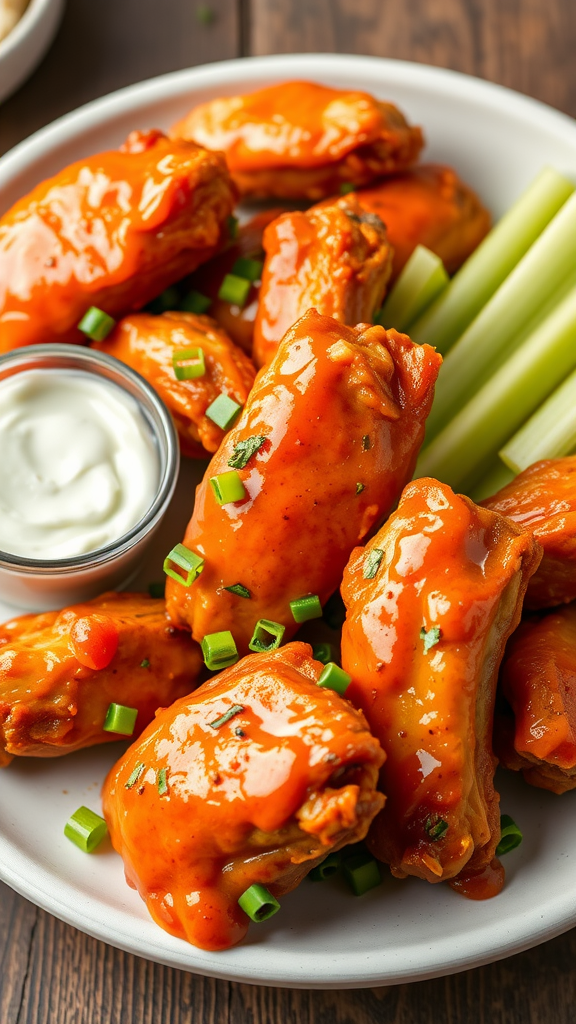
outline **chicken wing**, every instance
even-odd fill
[[[475,192],[463,182],[451,167],[434,164],[416,166],[402,174],[390,178],[369,189],[357,192],[358,201],[364,209],[379,216],[386,226],[393,251],[392,281],[396,278],[417,245],[422,244],[441,258],[448,273],[453,274],[476,248],[490,229],[492,219]]]
[[[302,212],[286,213],[273,222],[264,233],[263,244],[266,254],[254,331],[253,357],[258,366],[266,365],[273,357],[286,331],[311,307],[348,325],[372,322],[374,312],[381,304],[391,270],[392,251],[388,242],[384,226],[377,216],[364,212],[355,196],[349,196]]]
[[[441,359],[431,347],[414,345],[406,336],[376,326],[360,325],[352,330],[311,309],[287,334],[270,366],[259,374],[240,420],[229,432],[211,462],[200,487],[183,543],[205,560],[199,578],[188,587],[169,578],[166,591],[168,615],[175,624],[190,627],[196,640],[223,629],[232,631],[240,653],[245,653],[258,619],[265,618],[284,625],[287,639],[297,630],[289,601],[313,593],[324,603],[340,583],[342,572],[352,549],[390,509],[413,471]],[[218,505],[209,480],[236,468],[246,493],[244,500]],[[249,599],[225,589],[239,583],[249,592]]]
[[[217,450],[226,432],[205,414],[208,407],[221,393],[227,395],[240,405],[244,405],[254,381],[256,371],[250,360],[209,317],[182,312],[167,312],[159,316],[136,314],[122,319],[105,341],[94,346],[129,365],[147,379],[169,408],[179,432],[181,448],[185,455],[202,457]],[[176,378],[173,360],[175,354],[190,349],[202,349],[206,373],[196,378],[180,380]]]
[[[333,89],[313,82],[293,81],[273,85],[247,95],[218,98],[195,108],[171,130],[173,136],[192,140],[209,149],[224,152],[233,178],[242,195],[317,200],[339,192],[342,185],[367,185],[378,177],[403,170],[415,162],[424,143],[421,129],[410,125],[393,104],[377,100],[368,93]]]
[[[223,233],[223,226],[234,205],[235,192],[222,155],[205,151],[191,142],[169,140],[159,131],[132,132],[120,150],[95,155],[74,163],[18,201],[0,220],[0,352],[38,342],[86,340],[76,326],[89,307],[94,305],[115,316],[141,307],[170,284],[188,274],[215,252]]]
[[[94,600],[56,612],[22,616],[0,626],[0,764],[7,764],[14,755],[41,757],[57,756],[85,747],[118,739],[118,735],[103,730],[107,709],[112,702],[139,710],[135,728],[137,734],[150,722],[159,706],[168,705],[194,688],[202,663],[201,651],[186,633],[172,629],[166,619],[164,602],[142,594],[108,593]]]
[[[295,642],[272,653],[250,656],[205,684],[195,693],[162,712],[110,773],[103,788],[103,806],[114,847],[123,857],[128,883],[137,888],[154,920],[165,930],[206,950],[224,949],[242,940],[248,929],[248,920],[237,899],[253,884],[264,885],[277,897],[293,889],[329,852],[361,839],[385,799],[376,791],[378,769],[385,757],[377,741],[370,735],[364,716],[337,694],[316,685],[324,666],[312,659],[310,646]]]
[[[496,752],[505,767],[521,772],[528,783],[561,794],[576,787],[576,605],[572,604],[554,610],[540,619],[532,617],[523,622],[509,640],[501,672],[502,691],[512,711],[512,715],[500,714],[496,717],[495,736]]]
[[[368,838],[369,849],[401,878],[412,874],[432,882],[447,880],[471,899],[486,898],[500,890],[504,874],[494,859],[500,832],[497,795],[493,782],[496,761],[492,751],[492,724],[497,675],[506,640],[519,621],[525,588],[541,557],[540,547],[529,535],[498,513],[490,513],[436,480],[422,478],[406,486],[399,507],[368,545],[354,551],[345,572],[342,593],[348,611],[342,637],[342,666],[353,678],[346,695],[364,714],[387,754],[379,785],[387,795],[387,805],[375,821]]]
[[[500,512],[534,535],[545,550],[539,569],[531,579],[526,596],[525,606],[530,609],[549,607],[576,600],[576,455],[534,463],[496,494],[480,503],[485,507]]]

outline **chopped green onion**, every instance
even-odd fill
[[[501,460],[516,473],[521,472],[533,463],[543,459],[558,458],[572,453],[576,448],[576,371],[574,371],[552,394],[499,452]]]
[[[157,789],[160,796],[166,795],[168,791],[167,773],[167,769],[165,767],[157,770]]]
[[[114,703],[111,703],[108,708],[103,726],[103,730],[109,732],[127,736],[133,735],[136,721],[138,714],[138,709],[129,707]]]
[[[423,626],[420,631],[419,637],[424,641],[424,652],[425,654],[440,641],[442,634],[440,627],[434,626],[427,631],[425,627]]]
[[[365,451],[369,450],[371,446],[370,436],[368,435],[363,435],[362,440],[362,450]]]
[[[230,631],[221,631],[214,633],[205,635],[201,642],[201,646],[205,664],[210,671],[217,671],[235,664],[238,660],[238,653],[234,639]]]
[[[179,303],[179,309],[188,312],[199,315],[206,313],[212,304],[212,299],[195,290],[190,290]]]
[[[150,668],[150,663],[149,659],[145,658],[140,664],[140,667],[147,669]]]
[[[125,788],[129,790],[135,785],[136,785],[145,770],[145,763],[139,762],[135,767],[129,777],[125,784]]]
[[[551,168],[545,168],[495,226],[455,275],[448,286],[422,315],[411,326],[410,335],[419,344],[428,343],[444,354],[468,326],[516,265],[574,190],[572,183]]]
[[[251,920],[258,923],[268,919],[274,915],[280,908],[280,904],[272,894],[263,886],[259,884],[253,884],[242,894],[238,900],[238,904]]]
[[[69,819],[64,828],[64,835],[84,852],[91,853],[103,840],[107,834],[108,829],[105,820],[85,806],[81,806]]]
[[[203,348],[195,347],[188,348],[174,351],[172,358],[172,362],[175,376],[178,381],[198,378],[204,376],[206,372],[205,360]]]
[[[338,853],[330,853],[323,861],[312,869],[307,876],[311,881],[323,881],[333,876],[339,870],[340,864],[340,857]]]
[[[151,313],[156,315],[161,314],[168,310],[174,310],[178,308],[179,298],[179,290],[175,287],[169,287],[156,298],[146,306],[146,310]]]
[[[373,548],[368,553],[363,564],[363,579],[372,579],[376,576],[385,552],[378,548]]]
[[[238,229],[239,225],[238,218],[233,215],[229,215],[226,220],[226,224],[229,236],[231,240],[235,240],[238,236]]]
[[[341,195],[346,195],[354,191],[355,191],[356,187],[354,183],[350,182],[343,182],[340,186],[340,191],[339,189]]]
[[[260,619],[256,624],[253,634],[248,646],[250,650],[257,652],[267,652],[277,649],[280,645],[285,632],[285,628],[282,624],[266,619]]]
[[[229,586],[224,587],[223,589],[236,595],[246,599],[250,599],[251,595],[250,591],[246,587],[239,583]]]
[[[329,598],[324,607],[323,614],[323,618],[326,623],[332,630],[336,630],[340,629],[344,622],[346,617],[346,610],[339,590],[337,590]]]
[[[245,467],[252,456],[259,450],[266,440],[265,436],[257,435],[259,436],[252,436],[244,440],[237,443],[234,448],[233,454],[228,461],[229,466],[236,469],[241,469]]]
[[[245,257],[241,257],[237,259],[232,268],[232,275],[254,282],[260,280],[263,268],[263,261],[252,259]]]
[[[164,598],[165,594],[165,582],[151,582],[148,587],[148,592],[151,597],[157,599]]]
[[[212,722],[208,723],[211,728],[218,729],[229,721],[238,714],[243,712],[244,710],[243,706],[235,705],[230,708],[221,716]]]
[[[422,245],[417,245],[402,270],[384,304],[374,317],[374,321],[387,328],[393,328],[402,332],[407,331],[412,323],[448,285],[449,278],[441,258]]]
[[[361,493],[362,493],[365,488],[365,484],[358,482],[356,485],[356,493],[357,495]]]
[[[447,832],[449,827],[446,821],[436,816],[429,816],[426,820],[424,827],[424,829],[427,835],[432,841],[436,841],[442,838]]]
[[[95,306],[89,308],[78,324],[78,329],[93,341],[103,341],[110,333],[115,326],[116,322],[113,318]]]
[[[496,849],[496,855],[501,856],[510,852],[521,844],[523,838],[523,834],[512,818],[508,815],[502,815],[500,820],[501,830],[501,836],[500,841]]]
[[[317,685],[321,687],[330,689],[341,695],[345,694],[352,680],[350,675],[347,673],[334,662],[328,662],[322,672],[318,680]]]
[[[217,502],[219,505],[223,505],[241,500],[246,497],[246,492],[242,481],[236,470],[209,477],[209,482]]]
[[[331,643],[325,642],[312,645],[313,658],[325,665],[334,661],[334,649]]]
[[[361,853],[352,857],[345,859],[343,865],[345,876],[353,892],[356,896],[360,896],[381,883],[380,869],[375,859],[368,854]]]
[[[202,571],[204,566],[204,559],[202,558],[182,544],[177,544],[170,552],[164,561],[163,566],[163,570],[166,575],[175,580],[186,587],[190,587]],[[175,567],[184,570],[185,575],[182,575]]]
[[[207,408],[205,414],[213,422],[223,430],[228,430],[236,419],[242,408],[242,405],[236,402],[225,393],[221,393]]]
[[[290,601],[290,608],[294,619],[298,624],[309,620],[322,617],[322,607],[318,595],[310,594]]]
[[[230,274],[226,274],[220,287],[218,294],[219,299],[226,302],[243,308],[247,300],[252,285],[250,281],[245,278]]]

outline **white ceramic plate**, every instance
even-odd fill
[[[64,9],[64,0],[31,0],[22,17],[11,32],[0,43],[0,101],[15,91],[35,69],[49,47],[57,30]]]
[[[483,903],[468,902],[445,886],[431,886],[416,880],[387,882],[358,900],[337,883],[305,883],[283,901],[282,912],[267,924],[251,927],[248,939],[234,950],[217,954],[202,952],[162,932],[149,918],[140,898],[124,884],[121,860],[108,846],[89,858],[64,839],[61,828],[71,812],[82,803],[99,809],[99,786],[121,748],[103,747],[49,762],[32,761],[13,764],[0,775],[0,878],[34,902],[82,930],[133,953],[183,969],[222,978],[285,986],[332,988],[373,986],[427,978],[476,966],[534,945],[576,925],[576,792],[559,798],[525,786],[514,776],[501,777],[502,806],[525,830],[523,847],[506,858],[507,884],[501,896]],[[308,55],[234,61],[178,73],[135,86],[88,105],[38,133],[3,159],[0,169],[0,209],[4,209],[40,180],[73,159],[120,143],[132,127],[169,126],[195,102],[289,78],[311,78],[333,85],[365,89],[396,102],[412,120],[424,126],[428,142],[426,158],[450,162],[477,190],[498,217],[547,162],[567,174],[576,173],[576,125],[565,116],[504,89],[450,72],[406,63],[359,57]],[[188,463],[172,509],[141,581],[159,578],[160,556],[179,538],[189,511],[195,467]],[[0,604],[0,621],[13,612]]]

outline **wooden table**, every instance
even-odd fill
[[[37,72],[0,110],[0,149],[5,150],[57,116],[95,97],[138,80],[194,64],[244,55],[300,51],[334,51],[400,57],[469,72],[526,92],[575,116],[576,112],[576,5],[573,0],[203,0],[70,0],[57,41]],[[367,991],[339,992],[288,991],[217,982],[158,966],[94,941],[43,912],[0,885],[0,1024],[232,1024],[497,1024],[571,1024],[576,1014],[576,931],[511,959],[446,979]],[[215,17],[207,26],[198,20],[198,6],[208,7]]]

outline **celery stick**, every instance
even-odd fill
[[[567,277],[573,277],[576,264],[576,193],[571,196],[446,356],[437,382],[434,405],[427,423],[427,438],[433,438],[467,402],[514,350],[520,342],[522,329],[559,288]]]
[[[463,332],[568,198],[575,191],[572,183],[551,168],[544,168],[536,179],[495,226],[456,274],[446,289],[411,327],[411,336],[416,342],[431,344],[444,354]]]
[[[495,494],[514,479],[515,474],[498,459],[492,465],[488,473],[484,476],[477,485],[470,490],[470,496],[475,502],[479,502]]]
[[[417,476],[435,476],[457,489],[476,484],[486,464],[534,411],[576,366],[576,288],[573,288],[562,302],[452,420],[421,454],[417,468]]]
[[[449,283],[449,278],[442,261],[438,256],[422,245],[417,245],[401,272],[384,304],[375,317],[375,321],[387,328],[391,327],[401,332],[405,332],[411,324]]]
[[[516,473],[521,472],[534,462],[544,459],[560,457],[572,453],[576,448],[576,372],[573,372],[508,442],[499,453],[502,461]]]

